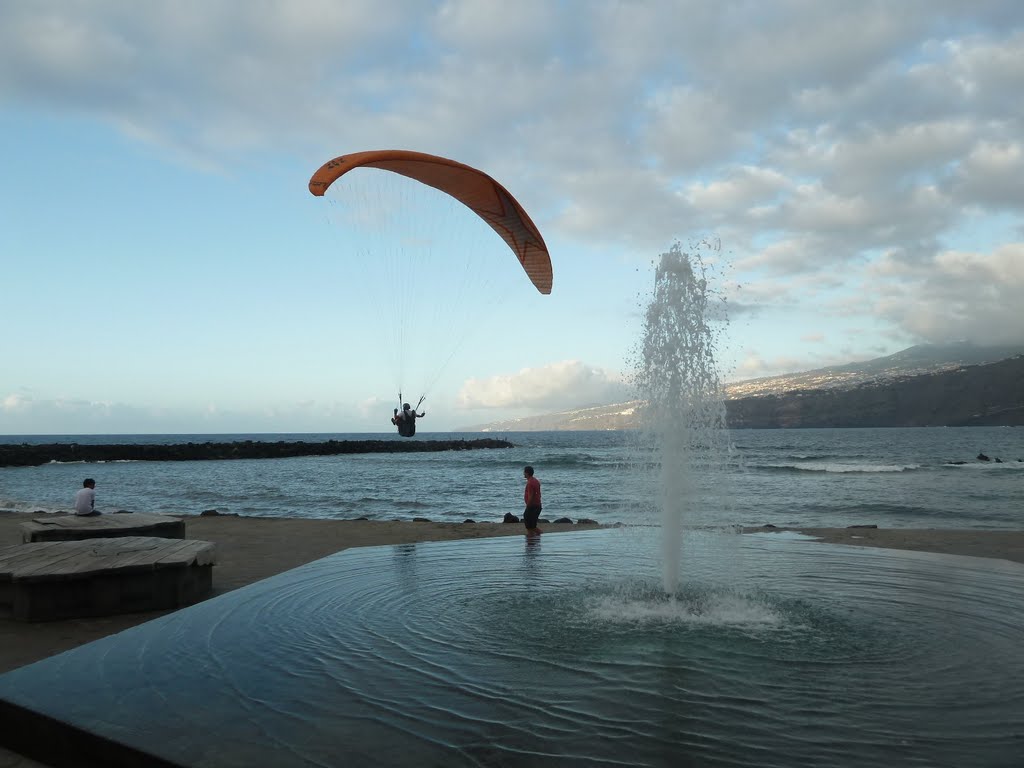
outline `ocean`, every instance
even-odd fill
[[[590,519],[606,524],[658,526],[660,506],[655,457],[631,431],[489,433],[514,443],[514,448],[413,454],[372,454],[228,461],[53,463],[37,467],[0,468],[0,511],[66,511],[85,476],[97,480],[97,508],[108,511],[196,514],[208,510],[237,515],[309,518],[499,522],[507,512],[522,513],[523,465],[532,464],[543,486],[544,519]],[[839,527],[876,524],[881,527],[1020,529],[1024,526],[1024,428],[967,428],[732,430],[729,434],[730,458],[724,465],[694,467],[693,497],[681,505],[684,525]],[[194,442],[400,439],[393,434],[312,434],[0,436],[2,443],[183,443]],[[481,434],[424,433],[414,439],[475,439]],[[977,460],[981,452],[992,460]]]

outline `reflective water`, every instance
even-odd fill
[[[0,696],[179,763],[196,766],[567,766],[1017,766],[1024,744],[1024,567],[1009,562],[825,545],[775,536],[687,535],[683,540],[681,592],[672,600],[662,591],[655,530],[626,529],[542,536],[537,544],[509,538],[349,550],[0,677]]]

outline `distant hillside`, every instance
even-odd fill
[[[978,347],[968,344],[918,345],[889,356],[863,362],[735,383],[725,388],[727,416],[731,426],[752,428],[809,427],[1024,425],[1024,347]],[[489,423],[460,430],[474,432],[586,430],[615,430],[636,428],[642,403],[635,401]]]
[[[936,373],[889,379],[879,379],[851,387],[798,390],[784,393],[727,400],[726,407],[730,426],[741,428],[963,426],[1024,426],[1024,355],[999,362],[968,366]]]
[[[996,362],[1024,354],[1024,345],[982,347],[964,342],[942,345],[917,345],[888,356],[865,361],[795,373],[736,382],[725,387],[727,400],[802,390],[848,388],[870,383],[875,384],[926,374],[954,370],[967,366]]]

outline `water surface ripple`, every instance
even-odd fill
[[[691,535],[683,541],[682,589],[672,599],[663,594],[653,532],[627,529],[545,536],[535,545],[513,538],[352,549],[0,677],[0,696],[188,766],[394,765],[399,766],[1017,766],[1024,744],[1024,617],[1019,609],[1024,568],[1010,562],[837,546],[762,537]]]

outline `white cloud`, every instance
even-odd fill
[[[755,353],[746,356],[729,372],[728,381],[730,383],[791,373],[812,370],[850,363],[853,359],[867,359],[877,355],[864,353],[852,354],[847,350],[843,350],[842,354],[820,354],[799,356],[789,355],[766,357]]]
[[[1019,305],[1024,292],[1024,243],[1014,243],[999,247],[990,253],[947,251],[937,254],[927,263],[903,266],[893,280],[888,269],[880,270],[874,290],[880,297],[876,303],[877,311],[896,326],[925,341],[966,340],[981,344],[1015,343],[1024,338],[1024,314]],[[908,271],[916,278],[907,280]]]
[[[785,0],[777,3],[571,0],[567,2],[474,0],[421,3],[414,0],[261,0],[256,11],[239,16],[237,3],[224,0],[146,2],[38,0],[0,5],[0,97],[4,107],[94,119],[205,168],[227,169],[286,156],[309,168],[349,148],[406,146],[449,155],[488,169],[514,191],[546,233],[577,244],[646,253],[675,239],[713,231],[731,253],[740,284],[731,313],[754,315],[783,305],[827,307],[901,339],[1024,337],[1014,291],[1020,292],[1019,245],[992,233],[1024,228],[1024,110],[1024,4],[1011,0],[969,3],[952,0]],[[463,407],[566,407],[598,399],[614,378],[576,362],[465,384]],[[794,343],[819,345],[801,328],[792,329]],[[961,247],[977,232],[985,248],[969,253]],[[750,362],[751,372],[781,363]]]
[[[526,368],[514,374],[495,376],[485,379],[470,379],[464,383],[457,398],[457,407],[465,409],[485,408],[490,409],[517,408],[559,410],[620,401],[629,397],[629,389],[619,375],[574,360],[555,363],[537,368]]]
[[[683,174],[714,166],[731,155],[733,150],[750,141],[743,131],[724,128],[738,124],[729,104],[718,94],[687,85],[675,87],[656,93],[646,107],[649,114],[649,124],[645,132],[645,138],[652,152],[675,174]]]
[[[691,205],[705,214],[712,211],[731,212],[758,204],[762,204],[791,189],[793,183],[775,169],[752,166],[740,166],[730,169],[726,169],[720,177],[714,181],[693,183],[687,190],[687,196]]]
[[[1024,146],[1019,142],[1001,142],[983,141],[974,146],[957,170],[952,186],[956,196],[963,204],[1024,212]]]
[[[169,408],[67,398],[39,398],[13,392],[0,400],[0,434],[54,434],[61,435],[94,434],[213,433],[309,432],[369,430],[383,432],[390,431],[388,403],[379,403],[365,410],[340,404],[309,401],[254,407],[226,407],[217,403]]]

